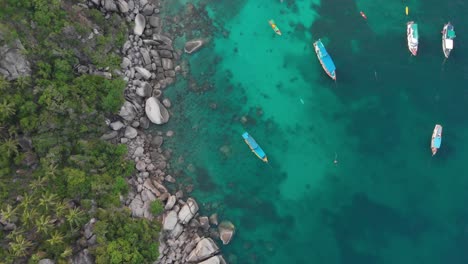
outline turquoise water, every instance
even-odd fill
[[[177,41],[199,36],[210,41],[201,51],[187,57],[191,72],[164,93],[174,102],[171,121],[163,130],[173,129],[177,135],[165,143],[174,150],[173,173],[182,185],[193,184],[195,191],[191,194],[203,205],[202,214],[219,213],[221,219],[231,220],[238,229],[233,241],[223,249],[230,263],[468,263],[468,249],[468,177],[465,164],[468,157],[468,121],[465,108],[468,104],[467,78],[468,74],[467,30],[466,5],[461,1],[372,1],[328,0],[324,1],[286,0],[245,0],[241,1],[201,1],[194,4],[200,11],[200,20],[212,22],[212,26],[194,30]],[[323,71],[312,48],[312,41],[322,38],[337,67],[337,83],[333,82]],[[449,20],[454,24],[457,35],[454,50],[449,60],[444,60],[441,48],[441,28]],[[417,57],[411,57],[406,45],[406,23],[410,19],[419,23],[420,45]],[[270,163],[265,165],[251,153],[240,135],[247,130],[267,153]],[[430,157],[430,136],[436,122],[445,126],[442,147],[435,157]],[[186,2],[175,1],[165,8],[169,16],[187,9]],[[269,18],[275,20],[283,35],[277,37],[268,25]],[[362,10],[368,16],[367,22],[358,13]],[[409,16],[404,15],[406,4],[410,10]]]

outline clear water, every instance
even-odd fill
[[[468,102],[468,67],[466,16],[467,5],[462,1],[402,1],[300,0],[245,0],[195,2],[194,6],[205,9],[217,30],[209,37],[209,43],[198,52],[186,57],[190,65],[190,74],[164,93],[174,102],[170,123],[161,129],[175,131],[176,135],[165,143],[174,150],[173,173],[183,185],[194,184],[193,196],[203,205],[202,215],[219,212],[220,220],[231,220],[238,229],[233,241],[222,248],[230,263],[468,263],[468,231],[468,174],[465,166],[468,154],[466,106]],[[321,37],[337,67],[337,83],[333,82],[322,69],[312,48],[312,41]],[[445,61],[442,51],[440,30],[449,19],[454,24],[457,36],[451,57]],[[406,45],[406,23],[414,19],[419,25],[420,45],[417,57],[411,57]],[[248,148],[240,135],[247,130],[267,153],[270,163],[265,165]],[[430,137],[436,122],[445,126],[442,147],[435,157],[431,157]],[[172,14],[186,8],[186,2],[170,1],[165,11]],[[284,35],[276,36],[267,22],[273,18]],[[365,12],[369,20],[361,18],[359,11]],[[405,6],[409,6],[410,16],[405,16]]]

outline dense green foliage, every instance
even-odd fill
[[[99,245],[96,249],[97,257],[96,264],[131,263],[137,264],[146,262],[145,260],[157,259],[158,250],[157,237],[158,239],[159,228],[154,228],[149,220],[136,220],[130,218],[130,212],[127,210],[113,212],[101,210],[97,213],[100,220],[95,227],[95,231]]]
[[[2,223],[7,225],[0,233],[0,263],[7,263],[28,261],[34,263],[43,258],[55,259],[59,263],[67,263],[69,257],[76,252],[83,225],[93,216],[98,220],[95,228],[98,244],[92,251],[99,263],[147,263],[156,259],[158,252],[157,247],[159,223],[131,217],[127,210],[121,208],[120,196],[126,194],[128,187],[125,179],[132,174],[133,164],[125,159],[126,145],[113,145],[99,139],[105,130],[105,116],[115,113],[123,103],[124,80],[118,79],[109,80],[99,76],[76,74],[73,69],[76,63],[93,63],[100,67],[116,67],[120,62],[119,57],[111,52],[115,47],[119,47],[125,38],[121,22],[116,16],[106,21],[98,11],[82,10],[73,5],[71,1],[47,0],[2,0],[0,4],[0,31],[2,35],[0,45],[4,45],[19,37],[25,46],[27,55],[32,64],[33,75],[10,82],[0,76],[0,216]],[[103,31],[89,43],[77,42],[71,35],[84,33],[87,37],[95,25]]]
[[[160,200],[156,200],[152,202],[151,201],[150,208],[150,212],[155,216],[162,214],[164,210],[164,207],[161,201]]]

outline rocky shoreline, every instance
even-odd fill
[[[137,172],[128,181],[130,188],[128,197],[121,197],[122,202],[131,209],[133,217],[142,217],[162,221],[162,232],[160,238],[160,258],[154,263],[201,263],[205,264],[226,263],[215,240],[220,239],[223,244],[228,244],[235,232],[235,226],[227,220],[218,224],[217,214],[202,216],[198,215],[199,206],[193,198],[187,197],[181,189],[172,194],[165,185],[177,182],[169,172],[170,168],[171,150],[163,148],[164,138],[174,136],[174,131],[158,132],[156,136],[144,132],[151,124],[162,125],[168,122],[170,118],[171,101],[165,97],[163,90],[173,83],[177,74],[181,72],[180,59],[182,52],[174,49],[171,37],[162,34],[162,24],[159,16],[161,3],[157,0],[88,0],[88,8],[98,8],[107,18],[111,12],[119,13],[128,22],[134,22],[134,27],[121,50],[122,59],[121,71],[114,71],[115,74],[120,75],[128,82],[125,91],[125,102],[120,111],[118,116],[108,122],[110,131],[102,136],[102,139],[128,145],[128,158],[134,160]],[[165,203],[163,216],[153,216],[149,210],[151,202],[157,199]],[[184,50],[188,55],[203,47],[203,40],[196,39],[186,42]],[[94,71],[106,77],[112,77],[111,73]],[[91,67],[84,66],[85,71]]]

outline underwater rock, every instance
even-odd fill
[[[191,53],[195,52],[201,48],[204,43],[201,39],[197,39],[195,40],[191,40],[187,42],[186,43],[184,49],[185,52],[189,54],[193,54]]]
[[[219,233],[220,238],[224,245],[227,245],[230,241],[235,232],[235,226],[229,221],[222,221],[219,225],[218,227]]]

